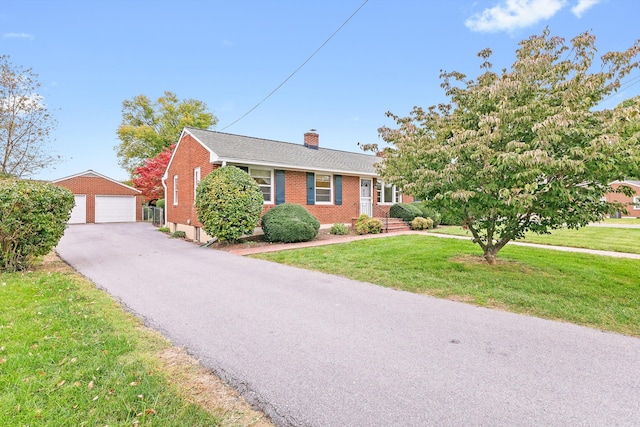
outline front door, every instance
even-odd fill
[[[361,179],[360,194],[360,215],[365,214],[371,217],[373,216],[372,191],[372,179]]]

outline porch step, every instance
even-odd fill
[[[411,229],[409,225],[404,221],[400,219],[394,218],[377,218],[383,222],[383,228],[382,233],[386,232],[390,233],[402,231],[407,231]]]

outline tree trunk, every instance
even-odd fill
[[[491,245],[492,246],[487,246],[484,250],[484,254],[483,256],[489,265],[495,265],[496,263],[497,258],[497,254],[499,250],[500,249],[495,246]]]

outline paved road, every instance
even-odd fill
[[[368,284],[238,256],[167,238],[148,224],[121,224],[113,225],[73,225],[67,230],[57,249],[64,259],[179,346],[184,346],[205,365],[237,387],[280,426],[389,426],[462,425],[513,426],[541,425],[628,426],[640,424],[640,339],[387,289]]]

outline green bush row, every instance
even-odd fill
[[[392,205],[389,213],[391,218],[398,218],[408,222],[412,221],[414,218],[422,215],[422,211],[420,209],[417,204],[401,203]]]
[[[0,271],[19,271],[29,268],[38,256],[46,255],[57,245],[65,230],[74,204],[74,196],[70,190],[47,183],[7,178],[9,179],[0,179]]]

